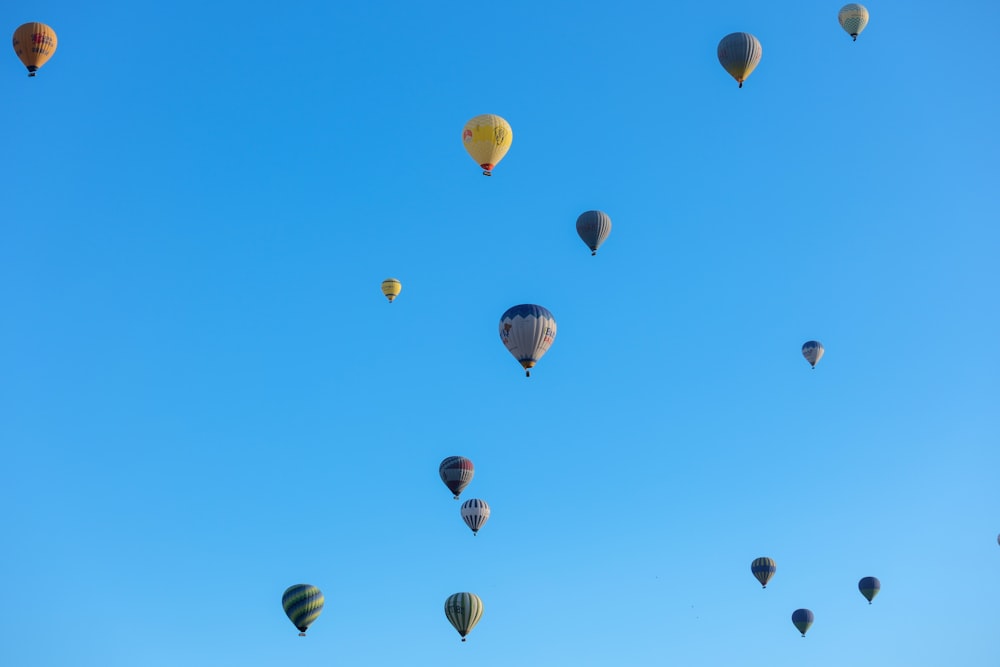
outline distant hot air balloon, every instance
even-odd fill
[[[401,282],[395,278],[388,278],[382,282],[381,287],[382,292],[387,298],[390,303],[401,293]]]
[[[814,621],[814,615],[812,611],[808,609],[796,609],[792,615],[792,621],[795,627],[799,630],[804,638]]]
[[[863,5],[855,3],[851,3],[842,7],[839,12],[838,17],[839,23],[847,33],[851,35],[854,41],[865,28],[869,19],[869,12]]]
[[[811,340],[803,344],[802,349],[802,353],[805,358],[811,365],[813,369],[823,356],[825,351],[823,345],[819,341]]]
[[[439,474],[442,480],[448,488],[454,495],[454,499],[458,500],[462,491],[466,488],[473,478],[474,474],[474,466],[472,461],[467,458],[460,456],[451,456],[444,459],[439,466]]]
[[[751,570],[754,577],[761,583],[762,587],[766,589],[767,584],[774,575],[776,571],[776,564],[774,560],[768,557],[759,557],[752,561],[751,566]]]
[[[473,118],[466,123],[463,130],[462,139],[464,147],[472,157],[483,169],[483,175],[490,176],[493,168],[499,163],[511,146],[513,135],[512,128],[506,120],[499,116],[492,114],[483,114]]]
[[[717,48],[718,59],[724,68],[739,84],[740,88],[758,64],[762,54],[762,48],[758,38],[748,33],[739,32],[729,34],[720,41]]]
[[[609,216],[605,212],[593,210],[585,212],[579,216],[576,223],[576,227],[578,234],[591,250],[593,256],[602,243],[607,239],[611,230],[611,221]]]
[[[445,614],[449,621],[455,627],[465,643],[467,634],[476,626],[483,614],[483,603],[477,595],[467,592],[460,592],[449,596],[445,603]]]
[[[321,613],[324,605],[324,596],[318,587],[306,584],[300,584],[289,587],[282,596],[282,605],[287,616],[299,631],[299,636],[306,636],[306,631]]]
[[[868,576],[861,579],[858,585],[859,590],[864,597],[868,600],[870,604],[880,591],[880,581],[875,577]]]
[[[555,338],[557,329],[553,314],[542,306],[530,304],[521,304],[510,308],[502,315],[499,325],[499,331],[502,342],[526,371],[526,376],[530,378],[530,370],[548,350]]]
[[[55,31],[47,25],[39,22],[29,22],[18,27],[13,34],[13,47],[17,55],[28,70],[28,77],[34,77],[37,70],[47,62],[54,53],[57,47],[57,37]]]
[[[489,506],[486,501],[479,499],[469,499],[463,503],[460,510],[462,519],[473,532],[475,536],[489,518],[491,511]]]

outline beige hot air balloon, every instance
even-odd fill
[[[462,135],[463,145],[472,158],[484,169],[483,174],[489,176],[496,165],[505,155],[511,146],[513,135],[512,129],[508,122],[500,116],[492,114],[483,114],[473,118],[466,123]]]
[[[390,303],[401,293],[401,282],[395,278],[388,278],[381,283],[381,290]]]
[[[848,34],[856,41],[857,37],[865,28],[869,19],[869,14],[867,8],[860,4],[852,3],[846,5],[840,9],[838,16],[839,23]]]
[[[28,70],[28,77],[34,77],[38,69],[46,63],[55,52],[57,45],[57,37],[55,31],[47,25],[39,22],[29,22],[18,27],[13,34],[13,47],[17,55]]]

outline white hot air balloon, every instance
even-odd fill
[[[468,527],[472,530],[475,536],[489,518],[491,511],[489,506],[484,500],[478,499],[469,499],[464,502],[461,507],[461,517]]]
[[[531,304],[521,304],[510,308],[502,315],[499,325],[499,331],[502,342],[526,371],[526,376],[530,377],[530,370],[548,350],[555,338],[557,329],[553,314],[542,306]]]

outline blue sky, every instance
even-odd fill
[[[855,44],[836,22],[838,3],[506,3],[502,4],[178,2],[148,6],[122,2],[40,2],[0,9],[8,30],[37,19],[58,31],[59,50],[32,80],[11,50],[1,69],[6,159],[0,247],[0,444],[6,590],[0,610],[0,663],[120,667],[328,664],[607,665],[996,665],[1000,588],[997,359],[989,350],[997,334],[998,97],[992,65],[998,9],[992,2],[868,4],[872,21]],[[543,304],[559,322],[558,338],[529,380],[498,339],[498,317],[519,302]],[[481,112],[503,115],[513,126],[514,146],[488,179],[461,148],[461,126]],[[474,539],[436,470],[448,455],[468,455],[478,470],[464,496],[488,500],[493,517]],[[716,43],[734,30],[752,32],[763,44],[763,59],[741,91],[716,62]],[[326,593],[326,609],[303,640],[279,606],[282,591],[294,583],[314,583]],[[463,645],[443,615],[446,596],[472,590],[484,601],[484,617]],[[575,217],[589,208],[607,211],[614,228],[595,258],[575,234]],[[764,592],[750,574],[750,561],[765,554],[777,560],[778,573]],[[823,341],[827,354],[813,372],[798,351],[809,338]],[[817,623],[803,640],[789,619],[799,606],[814,610]],[[882,592],[870,607],[855,586],[867,574],[881,578]],[[378,287],[392,275],[404,289],[390,306]]]

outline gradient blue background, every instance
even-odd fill
[[[0,502],[3,531],[0,664],[16,666],[528,665],[993,666],[1000,664],[1000,521],[997,334],[998,175],[996,2],[870,2],[871,22],[856,44],[837,24],[838,2],[588,3],[40,2],[3,6],[0,26],[42,20],[58,31],[58,52],[31,80],[11,50],[0,62],[4,159],[0,232]],[[551,350],[528,380],[496,335],[500,313],[524,301],[549,307],[560,327]],[[488,180],[461,147],[461,126],[477,113],[500,113],[514,127],[514,147]],[[436,471],[440,459],[468,455],[478,470],[465,496],[488,500],[494,516],[474,539]],[[741,91],[716,61],[716,43],[730,31],[750,31],[763,42],[763,60]],[[328,604],[303,640],[280,609],[281,592],[295,582],[321,586]],[[463,645],[442,612],[446,596],[466,589],[484,599],[485,617]],[[611,215],[611,237],[594,259],[575,233],[575,216],[594,207]],[[771,555],[779,569],[765,592],[749,573],[752,558]],[[817,338],[828,351],[814,372],[799,354],[801,342]],[[817,624],[802,640],[789,620],[796,607],[813,609]],[[884,589],[870,607],[856,588],[862,576],[879,576]],[[385,276],[401,278],[403,294],[389,306],[378,289]]]

